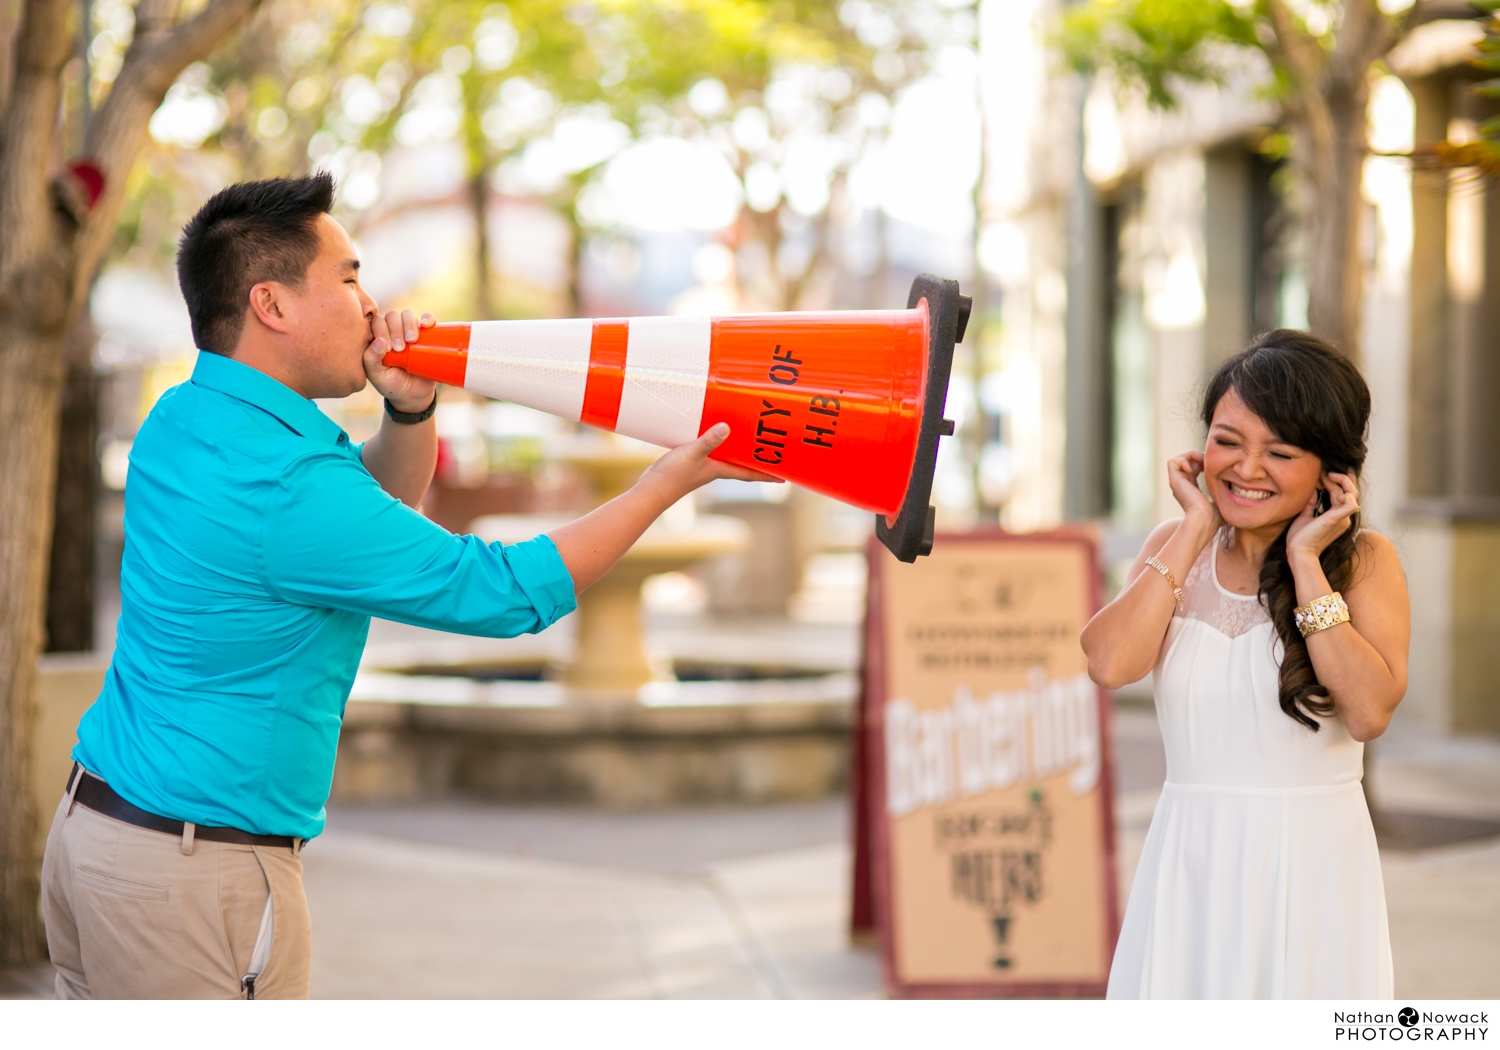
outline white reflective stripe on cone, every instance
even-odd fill
[[[464,388],[478,393],[529,407],[575,422],[580,418],[587,380],[593,325],[591,319],[547,319],[535,320],[473,322],[471,329]]]
[[[630,319],[623,393],[615,432],[670,448],[696,439],[702,416],[710,359],[711,319],[707,317],[651,317]]]

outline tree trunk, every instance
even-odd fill
[[[46,610],[46,652],[81,652],[93,649],[95,622],[95,582],[96,514],[99,477],[96,448],[97,433],[96,386],[92,355],[96,331],[85,313],[71,327],[65,347],[66,372],[61,397],[53,523]]]
[[[135,10],[135,34],[119,74],[89,130],[87,150],[105,176],[104,193],[90,206],[59,207],[58,185],[51,178],[59,163],[58,120],[62,71],[73,52],[70,0],[26,0],[17,34],[10,83],[0,86],[0,97],[8,97],[0,128],[0,377],[0,583],[0,966],[19,965],[44,959],[44,939],[38,911],[39,867],[34,853],[37,810],[31,791],[31,746],[36,715],[33,685],[42,639],[58,435],[59,393],[64,374],[63,337],[83,308],[87,290],[111,236],[131,167],[145,138],[150,117],[184,67],[204,57],[252,13],[260,0],[212,0],[178,24],[178,0],[140,0]]]
[[[883,310],[891,308],[893,304],[889,301],[890,291],[890,255],[888,245],[887,214],[882,204],[877,204],[874,213],[875,262],[868,285],[871,290],[867,296],[867,309]]]
[[[757,212],[745,204],[740,211],[738,232],[739,250],[743,252],[745,244],[754,243],[760,245],[765,254],[765,273],[756,281],[756,275],[749,273],[743,264],[736,267],[737,284],[742,299],[760,309],[780,310],[785,299],[785,285],[780,271],[779,257],[783,234],[778,207],[765,212]]]
[[[568,297],[568,316],[576,318],[585,316],[582,277],[583,254],[586,244],[586,236],[578,216],[575,197],[562,211],[569,228],[570,238],[568,261],[567,293]]]
[[[1366,130],[1372,66],[1397,40],[1395,26],[1376,0],[1344,0],[1339,28],[1331,49],[1308,34],[1287,0],[1262,0],[1275,37],[1269,49],[1288,86],[1288,114],[1295,133],[1295,158],[1307,192],[1309,309],[1309,325],[1313,332],[1337,345],[1357,362],[1363,278],[1360,251],[1363,165],[1368,146]]]
[[[1363,202],[1362,175],[1367,148],[1366,113],[1369,95],[1367,81],[1360,77],[1357,89],[1335,94],[1328,101],[1335,130],[1330,151],[1305,150],[1310,162],[1301,166],[1310,191],[1309,237],[1307,262],[1309,286],[1308,324],[1314,333],[1338,346],[1350,358],[1358,361],[1363,275],[1361,244]]]
[[[795,311],[810,288],[817,279],[831,254],[831,242],[834,218],[844,213],[847,172],[840,168],[835,173],[830,186],[829,199],[822,212],[809,223],[814,246],[801,271],[794,275],[788,274],[783,276],[783,311]]]
[[[475,299],[476,319],[490,320],[498,318],[498,309],[492,289],[491,247],[487,222],[489,197],[489,185],[486,171],[482,167],[469,178],[469,200],[476,233],[475,248]]]
[[[67,4],[33,1],[25,6],[17,38],[9,107],[0,126],[0,364],[0,554],[0,965],[20,965],[44,959],[44,940],[37,907],[40,874],[35,855],[36,800],[32,797],[31,744],[36,714],[33,684],[43,627],[43,601],[51,522],[58,391],[62,376],[61,347],[72,289],[73,261],[67,241],[58,242],[64,227],[50,200],[46,175],[55,163],[55,128],[61,100],[60,74],[72,51]]]
[[[0,491],[6,494],[0,505],[0,567],[0,966],[20,966],[44,959],[45,945],[38,909],[40,859],[35,855],[37,800],[33,798],[31,744],[36,716],[34,679],[43,630],[42,614],[52,509],[53,469],[57,444],[58,388],[61,382],[61,338],[40,336],[23,328],[14,310],[0,312],[0,375],[7,377],[0,384]]]

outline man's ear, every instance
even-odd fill
[[[289,319],[287,312],[289,306],[286,287],[274,282],[267,281],[258,283],[250,288],[249,299],[250,309],[255,319],[270,329],[285,334],[290,331]]]

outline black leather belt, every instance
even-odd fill
[[[103,815],[142,828],[181,837],[186,827],[185,822],[157,815],[139,808],[116,793],[105,781],[87,773],[76,762],[68,783],[71,790],[75,778],[82,776],[73,797],[79,803]],[[298,841],[295,837],[255,834],[227,827],[195,825],[194,838],[209,841],[297,849]]]

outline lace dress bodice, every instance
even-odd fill
[[[1228,591],[1218,581],[1216,568],[1217,552],[1228,534],[1221,529],[1200,554],[1183,584],[1184,604],[1175,615],[1203,622],[1229,638],[1236,638],[1260,625],[1271,623],[1270,616],[1257,595],[1241,595]]]

